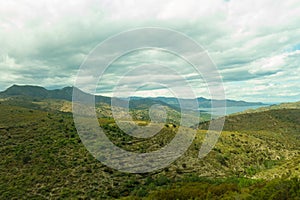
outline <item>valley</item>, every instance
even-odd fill
[[[178,159],[166,168],[149,173],[133,174],[120,172],[104,165],[93,157],[83,145],[74,125],[72,114],[72,103],[68,100],[32,97],[17,94],[17,96],[7,96],[0,101],[0,130],[1,144],[0,148],[1,156],[0,171],[1,175],[0,186],[0,198],[29,199],[57,199],[61,198],[104,199],[227,199],[297,199],[300,195],[300,164],[300,140],[299,136],[300,130],[299,119],[300,113],[299,102],[280,105],[226,116],[223,132],[213,150],[203,159],[198,159],[198,152],[206,134],[209,123],[209,118],[202,119],[197,130],[196,137],[188,150]],[[101,102],[96,105],[99,124],[104,130],[107,136],[115,145],[126,150],[139,153],[151,152],[160,149],[170,142],[178,130],[178,120],[181,114],[171,107],[166,107],[169,117],[167,122],[156,136],[147,139],[131,137],[119,129],[113,118],[108,104]],[[148,108],[130,109],[130,113],[139,127],[149,124]]]

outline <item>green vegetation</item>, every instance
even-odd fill
[[[279,179],[275,179],[269,182],[265,182],[248,179],[216,179],[212,180],[206,179],[199,180],[196,182],[177,182],[167,186],[163,189],[156,190],[149,193],[149,196],[145,199],[153,199],[170,200],[177,199],[181,200],[192,199],[204,199],[202,200],[211,199],[245,199],[249,200],[256,199],[299,199],[300,195],[300,182],[299,178],[295,178],[288,180]]]
[[[0,199],[57,199],[61,198],[76,199],[107,199],[111,198],[128,199],[273,199],[299,199],[300,156],[299,143],[299,109],[292,109],[274,110],[255,113],[230,116],[226,118],[225,130],[213,150],[203,159],[198,159],[198,152],[206,133],[206,130],[198,130],[195,140],[185,154],[165,169],[145,174],[132,174],[122,173],[104,166],[91,155],[83,145],[76,131],[70,111],[70,102],[63,100],[45,100],[16,97],[0,101],[0,150],[1,154],[0,167]],[[99,117],[99,124],[105,131],[108,137],[117,145],[125,149],[136,152],[147,152],[159,149],[168,143],[176,133],[178,126],[166,123],[158,134],[148,139],[140,139],[129,136],[119,129],[108,113],[109,108],[102,104],[98,111]],[[136,123],[143,126],[149,122],[136,118]],[[132,110],[140,117],[145,110]],[[207,123],[203,123],[199,126],[204,129]]]

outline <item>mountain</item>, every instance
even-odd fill
[[[253,102],[239,101],[227,99],[226,98],[225,103],[227,107],[244,106],[259,106],[266,105],[266,104],[259,102]],[[175,107],[181,108],[180,107],[180,105],[178,99],[174,97],[147,97],[147,99],[164,102]],[[198,102],[199,108],[210,108],[212,105],[212,101],[211,99],[207,99],[202,97],[198,97],[196,100]],[[195,99],[180,99],[180,102],[187,106],[188,107],[193,107],[194,103],[195,105]],[[222,100],[213,100],[214,104],[214,107],[223,107],[224,105],[224,101]],[[131,99],[137,100],[140,99],[144,99],[140,97],[131,97]]]
[[[17,96],[26,96],[44,98],[49,98],[49,91],[46,89],[42,87],[36,86],[24,86],[14,85],[10,87],[9,88],[2,92],[0,92],[0,97],[4,97]]]
[[[175,106],[171,104],[169,104],[165,102],[158,99],[152,98],[154,99],[148,98],[130,98],[129,105],[130,108],[135,109],[146,109],[150,107],[152,105],[158,104],[164,106],[170,107],[174,109],[175,110],[179,111],[180,109],[180,107]]]
[[[4,91],[0,93],[0,97],[5,98],[5,97],[18,96],[24,96],[43,99],[48,98],[70,100],[72,99],[72,95],[73,89],[72,87],[66,87],[62,89],[50,90],[48,90],[42,87],[38,86],[24,85],[26,86],[13,85]]]
[[[73,87],[66,87],[61,89],[49,90],[42,87],[36,86],[24,85],[26,86],[13,85],[4,91],[0,93],[0,98],[15,96],[25,96],[34,98],[49,99],[60,99],[70,101],[72,101]],[[145,109],[150,107],[155,104],[160,104],[164,106],[168,106],[178,111],[181,107],[179,101],[183,103],[187,109],[194,110],[199,109],[194,106],[195,100],[193,99],[178,99],[174,97],[146,97],[148,98],[140,97],[130,97],[130,102],[129,107],[133,109]],[[230,100],[226,100],[225,102],[228,107],[237,106],[247,106],[264,105],[263,103],[257,102],[250,102]],[[200,108],[211,108],[211,101],[212,100],[200,97],[196,99],[198,103]],[[106,96],[96,95],[95,100],[96,103],[103,102],[101,103],[111,104],[111,98]],[[223,101],[219,100],[214,100],[214,106],[218,107],[223,105]],[[125,106],[127,102],[120,98],[116,98],[119,104]],[[88,95],[78,89],[79,94]]]
[[[61,99],[69,101],[72,101],[73,87],[65,87],[61,89],[48,90],[42,87],[38,86],[25,85],[23,86],[17,85],[13,85],[4,91],[0,93],[0,97],[2,98],[14,96],[23,96],[35,98],[44,99]],[[97,96],[98,100],[107,101],[107,99],[111,99],[110,98],[102,96]],[[80,93],[84,94],[84,92],[78,89]],[[85,95],[89,95],[87,94],[85,93]]]

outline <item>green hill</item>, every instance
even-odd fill
[[[60,100],[26,101],[12,99],[0,101],[0,137],[1,141],[0,150],[1,154],[0,169],[1,176],[0,183],[0,199],[32,199],[87,198],[102,199],[113,198],[138,199],[142,198],[157,199],[186,199],[190,198],[207,199],[268,199],[273,195],[273,199],[280,199],[283,195],[289,199],[295,199],[299,194],[299,179],[291,179],[299,176],[299,141],[297,137],[299,133],[299,109],[286,109],[231,116],[226,118],[225,129],[213,150],[203,159],[198,159],[198,152],[206,133],[206,130],[199,130],[193,143],[185,154],[165,169],[145,174],[132,174],[122,173],[104,166],[91,155],[82,144],[76,132],[71,113],[58,110],[63,103],[67,111],[69,102]],[[122,148],[135,152],[147,152],[159,149],[168,143],[175,135],[178,127],[169,126],[164,128],[154,137],[147,139],[140,139],[129,136],[120,130],[110,117],[104,116],[98,118],[107,135],[114,143]],[[99,105],[98,109],[104,109],[104,105]],[[200,126],[206,126],[205,122]]]
[[[225,122],[223,130],[229,131],[250,132],[254,133],[255,132],[265,131],[280,135],[284,138],[285,136],[289,139],[293,138],[296,142],[300,142],[300,109],[292,109],[284,108],[282,109],[270,109],[265,111],[257,112],[259,111],[253,112],[249,112],[240,114],[236,114],[230,115],[225,117]],[[207,129],[210,122],[204,122],[199,125],[199,129]]]

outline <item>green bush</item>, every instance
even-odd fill
[[[276,179],[271,181],[267,183],[261,187],[257,188],[252,192],[250,197],[248,198],[251,199],[270,199],[274,200],[281,199],[299,199],[300,195],[300,179],[298,178],[294,178],[289,180]]]
[[[167,184],[168,182],[169,184],[169,179],[165,176],[160,176],[155,180],[155,184],[158,186],[162,186]]]

